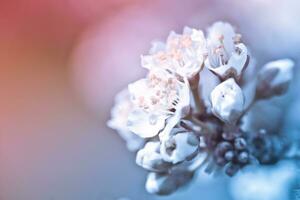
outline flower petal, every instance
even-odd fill
[[[244,97],[243,93],[241,89],[236,83],[233,78],[231,78],[227,80],[216,86],[214,90],[211,93],[211,97],[212,111],[214,115],[215,115],[222,120],[227,123],[233,123],[238,119],[244,108]]]
[[[168,171],[171,165],[171,163],[164,161],[159,151],[160,146],[160,142],[148,142],[143,149],[139,150],[136,157],[136,164],[148,170],[159,172],[164,172]]]
[[[199,140],[193,133],[189,132],[185,132],[181,133],[178,133],[172,136],[167,140],[166,141],[162,141],[162,143],[160,147],[160,151],[163,158],[165,160],[174,164],[178,163],[185,160],[190,157],[197,151],[199,143]]]
[[[144,138],[148,138],[156,136],[165,126],[165,121],[168,117],[165,115],[158,115],[150,114],[140,109],[136,109],[130,113],[128,117],[128,122],[127,126],[129,130],[141,137]]]
[[[228,61],[228,63],[215,68],[208,65],[209,70],[216,74],[222,78],[224,79],[228,77],[233,77],[238,78],[241,74],[243,70],[246,66],[248,51],[247,53],[247,48],[244,44],[241,43],[236,45],[237,49],[238,47],[238,52],[235,51],[231,56]]]

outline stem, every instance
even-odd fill
[[[194,117],[192,113],[190,112],[184,119],[188,120],[189,121],[195,125],[195,127],[199,127],[200,129],[201,135],[204,134],[208,134],[213,132],[213,128],[206,123]]]
[[[205,106],[203,101],[200,96],[200,91],[199,91],[201,87],[197,87],[197,88],[192,89],[192,91],[194,102],[196,107],[196,111],[199,113],[203,113],[205,110]]]
[[[190,124],[184,122],[180,124],[182,125],[181,126],[186,129],[192,131],[197,135],[202,135],[201,130],[202,132],[202,127],[199,126],[195,124],[194,123]]]
[[[205,112],[205,105],[201,97],[201,86],[199,86],[200,76],[198,72],[193,78],[189,79],[189,84],[190,84],[193,97],[194,102],[195,104],[196,110],[198,113],[202,113]]]
[[[203,128],[203,127],[207,127],[207,125],[203,122],[192,116],[189,118],[190,121],[198,125]]]

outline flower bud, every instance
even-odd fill
[[[236,83],[233,78],[230,78],[215,87],[210,96],[212,106],[212,110],[213,114],[223,121],[227,123],[235,123],[237,119],[238,119],[242,112],[244,107],[244,97],[243,93],[241,89]]]
[[[222,142],[217,145],[214,151],[214,158],[217,164],[217,165],[222,166],[223,166],[228,162],[226,161],[231,160],[227,158],[230,156],[225,154],[233,150],[233,146],[228,142],[224,141],[226,142]],[[233,154],[232,158],[234,156]]]
[[[246,140],[244,138],[240,137],[238,139],[237,137],[234,141],[234,147],[239,150],[242,150],[246,148],[247,144]]]
[[[185,170],[175,170],[168,174],[161,173],[163,174],[157,173],[149,173],[146,183],[146,189],[149,193],[154,194],[162,195],[166,195],[170,194],[175,191],[181,186],[182,186],[187,183],[191,180],[193,176],[193,172]]]
[[[198,149],[199,145],[199,138],[195,136],[192,132],[183,132],[172,135],[166,140],[162,142],[160,149],[161,154],[164,160],[171,162],[174,164],[178,163],[185,160],[193,157]]]
[[[232,151],[227,151],[224,156],[224,158],[228,161],[232,161],[234,157],[234,152]]]
[[[164,160],[163,160],[162,156],[159,152],[160,143],[158,142],[148,142],[143,149],[139,150],[136,157],[136,164],[148,170],[159,172],[167,172],[171,165],[171,163],[167,162]]]
[[[293,76],[293,71],[294,63],[292,60],[288,59],[281,59],[283,60],[278,60],[270,62],[264,65],[263,67],[258,74],[258,77],[256,89],[256,97],[262,99],[269,98],[275,95],[280,95],[284,94],[287,90],[290,82]]]
[[[219,155],[218,156],[222,155],[222,156],[228,151],[233,149],[233,147],[231,143],[224,141],[220,143],[216,146],[215,153],[215,155]]]
[[[244,164],[248,162],[249,160],[249,154],[246,152],[244,151],[240,153],[239,152],[238,159],[239,162]]]
[[[225,172],[228,176],[232,177],[233,176],[237,173],[240,168],[241,167],[237,164],[230,163],[226,166],[225,167]]]
[[[166,195],[171,193],[175,191],[177,189],[175,181],[167,174],[149,173],[146,183],[146,189],[149,193],[154,194]]]

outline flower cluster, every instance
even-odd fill
[[[276,162],[282,158],[287,150],[287,143],[283,142],[284,135],[268,133],[264,128],[255,132],[243,128],[244,120],[254,104],[258,101],[264,101],[274,96],[285,94],[292,79],[294,62],[288,59],[279,60],[267,63],[247,84],[243,76],[250,61],[248,50],[241,37],[228,22],[216,22],[208,29],[206,35],[200,30],[185,27],[182,34],[171,32],[165,42],[154,42],[148,54],[141,56],[141,65],[148,70],[146,77],[129,84],[127,88],[117,96],[108,125],[117,131],[126,141],[129,149],[137,152],[136,163],[150,172],[145,185],[148,192],[162,195],[171,193],[189,182],[196,171],[202,169],[208,173],[213,173],[221,170],[231,177],[240,170],[251,163],[267,164]],[[203,68],[210,71],[212,76],[216,76],[219,81],[210,93],[207,98],[201,89],[206,87],[204,83],[200,82]],[[251,98],[246,95],[244,88],[250,83],[255,83]],[[203,101],[208,98],[209,102]]]

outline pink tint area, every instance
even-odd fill
[[[90,107],[95,110],[111,107],[113,102],[113,98],[116,93],[126,87],[129,83],[139,79],[146,74],[146,70],[141,67],[140,58],[142,54],[147,54],[153,41],[165,41],[171,29],[181,33],[185,25],[198,27],[211,17],[205,9],[208,5],[204,2],[188,1],[191,3],[186,5],[176,4],[169,0],[167,1],[148,1],[130,6],[123,10],[86,29],[78,39],[71,58],[71,64],[73,76],[73,82],[84,102]],[[202,11],[200,19],[198,13],[199,9]]]
[[[84,1],[0,1],[0,164],[0,200],[31,200],[54,199],[68,200],[83,199],[101,199],[102,195],[108,196],[113,194],[114,182],[114,175],[121,177],[121,172],[109,171],[103,169],[111,169],[122,164],[128,172],[133,165],[125,156],[115,159],[109,159],[125,151],[125,147],[115,134],[111,133],[105,125],[105,119],[97,117],[86,108],[80,101],[71,83],[68,60],[72,48],[76,39],[86,27],[95,20],[99,21],[111,14],[114,9],[120,9],[119,6],[126,7],[127,1],[89,1],[87,6]],[[139,177],[132,175],[132,180],[138,182]],[[94,13],[87,11],[89,7],[93,7]],[[118,192],[131,189],[125,187]],[[117,147],[108,151],[111,146]],[[76,4],[69,7],[69,3]],[[80,11],[79,7],[86,9]],[[81,3],[80,7],[76,2]]]
[[[105,126],[107,121],[114,94],[132,80],[139,78],[144,72],[139,66],[139,55],[147,51],[153,38],[165,38],[171,28],[181,30],[184,23],[190,18],[182,9],[172,7],[171,14],[158,15],[162,13],[158,1],[148,1],[144,4],[133,1],[31,1],[0,1],[0,149],[0,200],[72,200],[115,199],[128,195],[134,195],[141,200],[148,197],[144,188],[144,171],[135,165],[133,155],[128,152],[124,143],[116,133]],[[163,5],[166,10],[170,2],[166,1]],[[180,11],[184,17],[175,18]],[[193,9],[192,4],[186,9]]]
[[[243,3],[235,1],[226,1],[168,0],[159,1],[115,0],[104,1],[98,0],[5,0],[0,2],[0,200],[105,200],[117,199],[127,195],[133,199],[158,199],[146,194],[144,187],[145,172],[134,164],[134,155],[128,152],[125,144],[115,132],[106,127],[110,109],[113,103],[114,95],[129,83],[141,77],[147,72],[140,67],[140,55],[147,53],[153,39],[165,40],[170,30],[181,32],[185,25],[201,28],[206,27],[214,21],[221,19],[236,23],[244,35],[248,35],[254,50],[266,51],[268,45],[273,41],[289,46],[287,42],[297,45],[298,37],[281,36],[278,28],[263,30],[268,20],[259,20],[252,15],[258,10],[255,3]],[[220,185],[208,185],[194,188],[194,196],[186,196],[191,191],[181,192],[177,198],[198,199],[199,195],[205,199],[216,199],[218,194],[227,195],[222,181]],[[272,9],[267,10],[260,6],[258,19],[272,15]],[[258,40],[257,33],[276,36],[274,40],[262,38]],[[286,18],[281,22],[296,35],[297,27],[284,22]],[[176,199],[172,196],[163,199]]]

